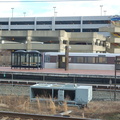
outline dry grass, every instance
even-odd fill
[[[51,97],[50,98],[49,105],[50,111],[51,109],[52,114],[56,114],[56,106]]]
[[[41,104],[39,98],[40,97],[36,97],[38,108],[38,112],[41,113]]]
[[[20,112],[34,113],[41,114],[50,115],[57,114],[61,112],[65,112],[70,110],[72,111],[71,115],[72,117],[76,117],[83,118],[81,117],[93,118],[97,118],[105,120],[119,120],[120,118],[120,101],[108,101],[90,102],[86,108],[80,109],[77,107],[71,107],[67,106],[67,104],[65,101],[62,105],[56,104],[54,101],[53,102],[51,96],[49,99],[51,100],[47,101],[40,101],[38,96],[37,98],[36,96],[36,102],[30,102],[30,99],[25,97],[26,96],[15,96],[11,95],[13,96],[0,96],[0,110]],[[116,117],[113,118],[113,116],[114,116]],[[109,116],[110,116],[112,117],[108,117]]]
[[[67,112],[68,111],[68,107],[66,102],[64,102],[62,106],[63,106],[63,111]]]

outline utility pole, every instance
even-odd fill
[[[65,47],[65,71],[68,70],[68,66],[69,60],[68,62],[69,56],[69,48],[67,44]]]

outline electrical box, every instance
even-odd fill
[[[58,90],[58,101],[64,101],[64,90]]]
[[[67,104],[84,105],[88,103],[92,100],[92,86],[82,86],[75,84],[36,84],[31,86],[30,87],[30,100],[32,101],[36,100],[36,97],[39,97],[40,100],[48,100],[52,99],[54,101],[62,102],[66,101],[67,103]]]
[[[76,89],[76,100],[77,104],[86,104],[91,101],[92,97],[92,87],[90,86],[80,86],[79,89]]]

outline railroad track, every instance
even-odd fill
[[[0,119],[3,120],[12,120],[10,119],[15,120],[20,120],[24,119],[33,120],[94,120],[96,119],[86,118],[73,118],[69,117],[57,116],[52,116],[42,115],[34,114],[22,113],[12,112],[0,111]]]
[[[44,81],[41,82],[37,81],[33,81],[19,80],[7,80],[3,79],[5,80],[0,80],[0,85],[7,85],[20,86],[24,86],[25,87],[26,86],[27,87],[31,85],[33,85],[39,83],[43,83]],[[93,86],[93,90],[101,90],[105,91],[109,90],[114,91],[115,87],[114,84],[109,85],[111,84],[82,84],[78,83],[81,85],[87,85],[85,86],[89,85]],[[120,85],[116,85],[116,90],[119,91],[120,91]],[[54,84],[54,82],[48,82],[48,84]],[[57,84],[62,84],[60,82]]]

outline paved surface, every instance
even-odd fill
[[[113,70],[81,70],[83,69],[79,70],[74,69],[76,70],[69,70],[65,71],[64,69],[45,69],[47,68],[43,69],[11,69],[11,67],[0,67],[0,71],[4,71],[15,72],[28,72],[43,73],[52,73],[67,74],[78,74],[93,75],[110,75],[114,76],[115,75],[115,71]],[[117,71],[117,75],[120,76],[120,71]]]

